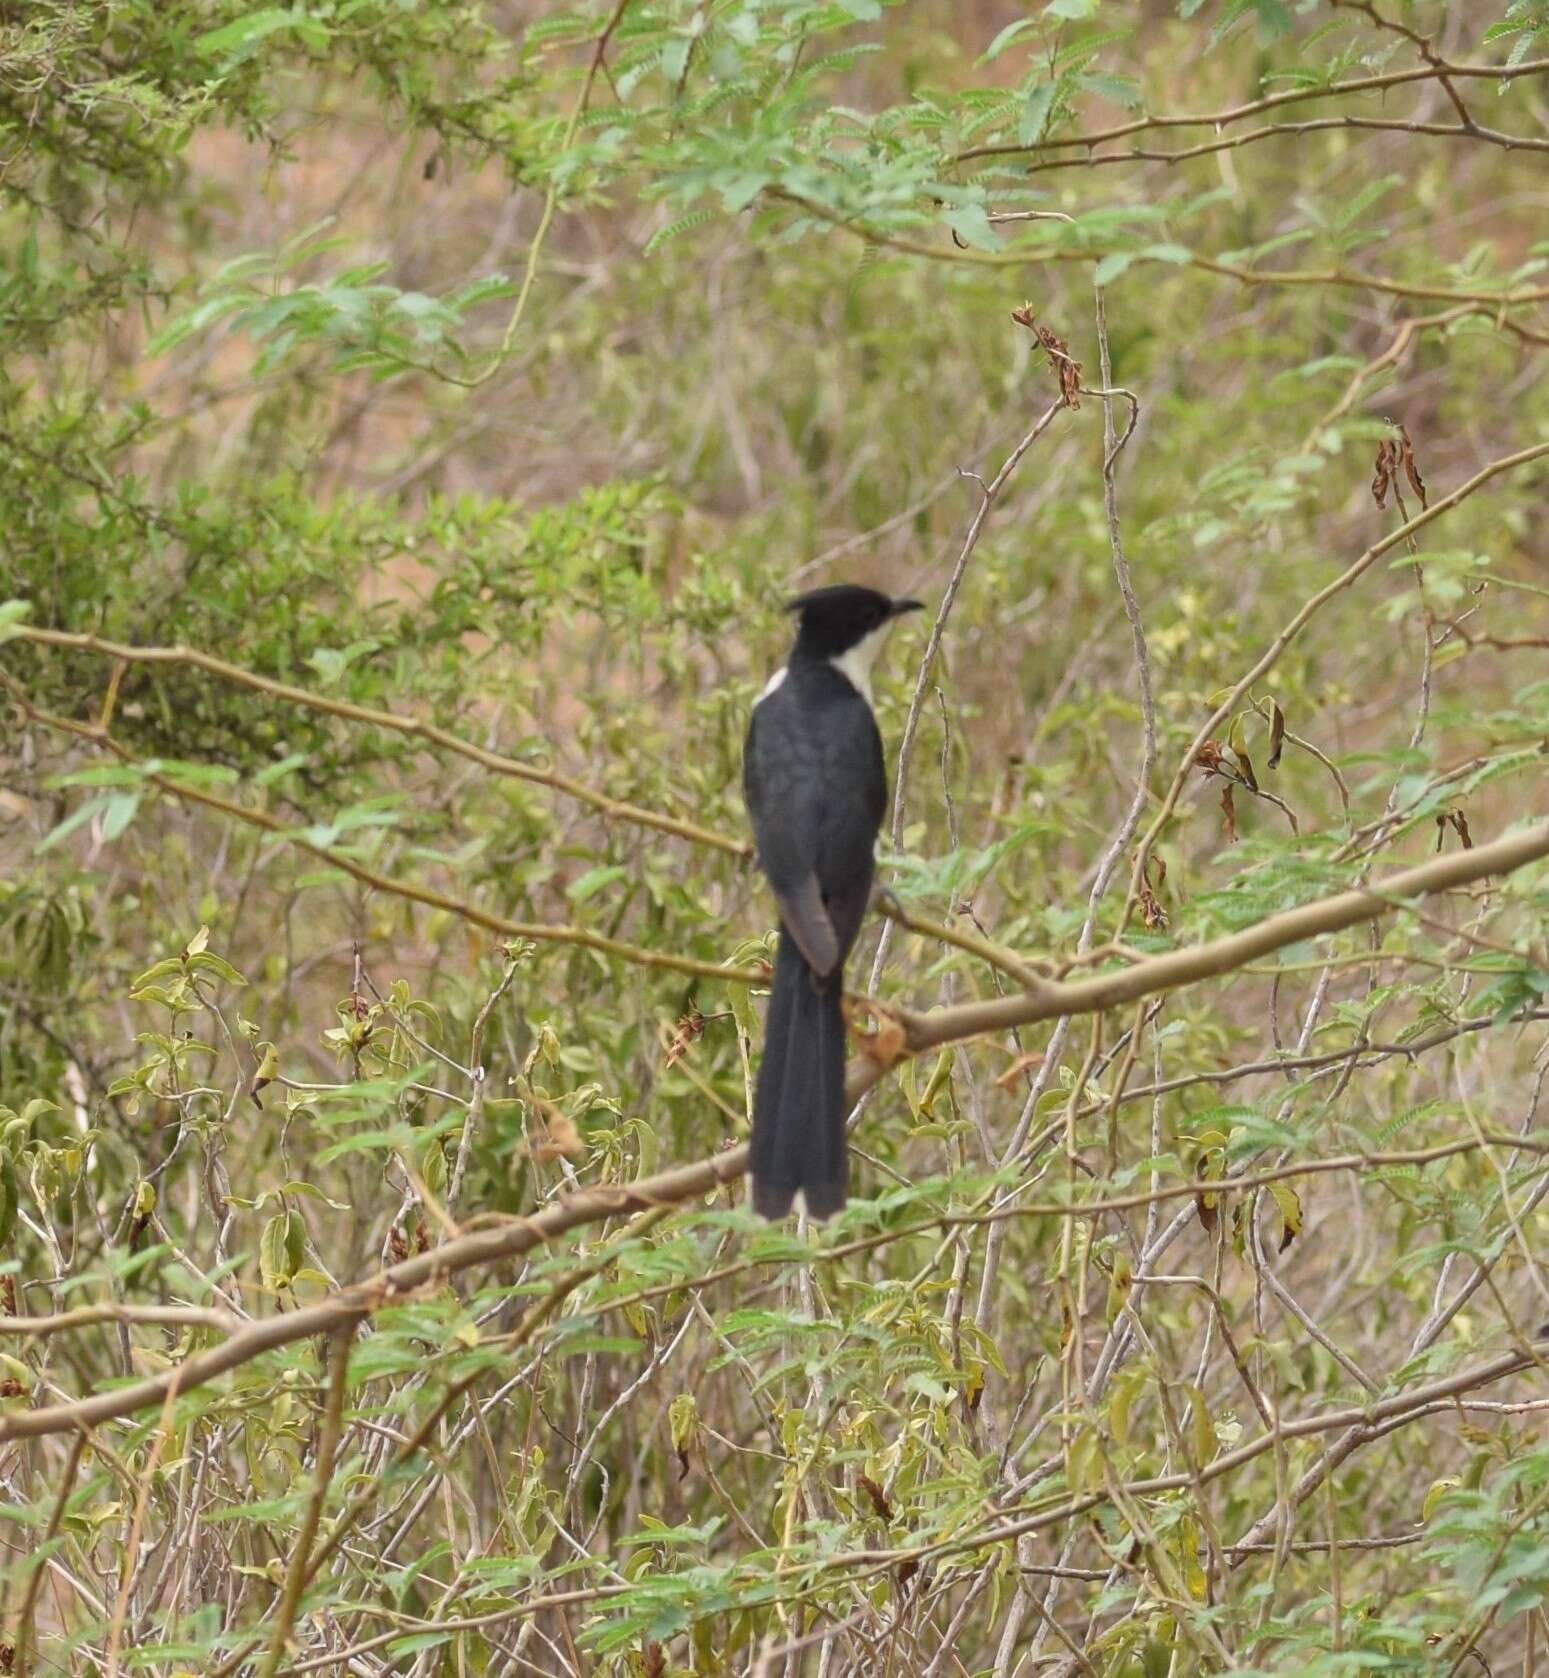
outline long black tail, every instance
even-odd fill
[[[845,1206],[848,1170],[845,1131],[845,1029],[841,1006],[841,981],[838,973],[820,991],[803,956],[782,927],[768,1010],[764,1051],[757,1082],[751,1148],[752,1202],[759,1214],[772,1219],[786,1215],[799,1191],[809,1217],[823,1219]]]

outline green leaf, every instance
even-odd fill
[[[1143,103],[1139,82],[1134,77],[1093,72],[1084,72],[1076,77],[1077,84],[1082,90],[1095,93],[1130,110],[1139,109]]]
[[[968,204],[949,211],[946,217],[948,225],[964,243],[974,248],[991,251],[1000,249],[1002,242],[994,227],[989,221],[984,205]]]
[[[1422,1524],[1429,1524],[1439,1505],[1446,1496],[1459,1488],[1461,1481],[1457,1476],[1447,1476],[1434,1481],[1428,1489],[1422,1504],[1421,1519]]]
[[[260,787],[267,787],[309,762],[307,754],[290,753],[280,760],[264,768],[252,777],[253,784]]]
[[[439,1136],[426,1137],[417,1150],[416,1164],[420,1176],[430,1194],[439,1198],[445,1190],[448,1178],[445,1152]]]
[[[1018,124],[1018,142],[1023,145],[1031,145],[1043,138],[1053,109],[1057,90],[1056,83],[1045,83],[1033,89],[1026,101]]]
[[[325,45],[329,36],[325,28],[307,13],[289,8],[266,8],[237,19],[231,23],[196,37],[194,44],[197,51],[206,56],[240,53],[276,33],[293,30],[301,32],[311,46]]]
[[[121,793],[108,798],[105,804],[102,834],[104,841],[111,842],[119,838],[127,828],[139,808],[142,796],[138,793]]]
[[[770,184],[772,177],[768,172],[747,170],[739,170],[730,175],[720,186],[723,203],[728,210],[735,213],[744,209]]]
[[[1105,286],[1122,275],[1132,264],[1135,259],[1134,252],[1114,252],[1106,256],[1098,263],[1094,276],[1094,283],[1098,286]]]
[[[35,847],[36,853],[42,853],[52,848],[103,810],[111,800],[104,796],[95,799],[87,800],[49,832]]]
[[[188,966],[197,972],[209,974],[224,983],[246,986],[247,980],[233,966],[222,958],[210,952],[201,952],[189,958]]]
[[[284,1290],[290,1286],[305,1257],[305,1227],[299,1214],[285,1209],[266,1222],[260,1236],[259,1257],[261,1279],[266,1287],[276,1291]]]
[[[1291,33],[1293,22],[1289,11],[1282,0],[1253,0],[1258,20],[1258,38],[1261,45],[1269,45]]]
[[[1139,253],[1143,258],[1178,265],[1190,264],[1193,260],[1195,254],[1187,247],[1179,244],[1163,242],[1146,246]]]
[[[975,68],[980,67],[993,61],[1025,34],[1037,27],[1037,20],[1024,17],[1015,20],[1000,30],[987,48],[976,61]]]
[[[609,885],[628,876],[628,870],[620,865],[610,865],[589,870],[566,888],[566,896],[573,903],[585,902]]]
[[[8,1155],[0,1155],[0,1248],[8,1242],[16,1223],[19,1209],[19,1195],[15,1170]]]
[[[0,603],[0,644],[17,637],[24,619],[31,613],[31,603],[26,600],[14,598]]]
[[[454,1633],[450,1631],[420,1631],[406,1634],[393,1640],[386,1645],[385,1653],[396,1655],[407,1655],[438,1647],[451,1641]]]
[[[649,257],[667,243],[692,230],[719,220],[717,212],[706,209],[693,211],[657,230],[646,242],[642,254]]]
[[[59,788],[83,786],[111,786],[140,785],[144,777],[139,769],[131,765],[107,764],[99,765],[51,777],[45,784],[51,788]]]

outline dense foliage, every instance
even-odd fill
[[[1549,275],[1549,0],[592,0],[564,9],[500,0],[31,0],[0,22],[0,1542],[3,1672],[809,1674],[1530,1673],[1549,1640],[1549,1444],[1545,1438],[1545,837]],[[853,963],[859,1101],[851,1208],[823,1228],[760,1226],[737,1184],[772,910],[747,857],[737,769],[749,705],[781,653],[789,592],[842,577],[928,598],[877,683],[897,802],[884,827],[885,904]],[[1441,855],[1443,871],[1324,919],[1330,898]],[[1293,910],[1258,947],[1217,942]]]

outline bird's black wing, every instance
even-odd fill
[[[753,827],[759,862],[773,889],[782,920],[811,969],[825,976],[838,967],[842,951],[825,905],[815,866],[821,799],[822,754],[810,730],[802,726],[799,708],[780,704],[778,693],[754,707],[744,751],[744,795]]]
[[[775,894],[783,921],[815,974],[828,978],[840,967],[858,933],[870,895],[876,837],[887,792],[880,738],[869,706],[841,675],[824,669],[787,682],[754,708],[745,752],[743,781],[760,860]]]

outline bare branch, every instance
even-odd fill
[[[595,1186],[512,1224],[468,1234],[384,1271],[373,1280],[342,1289],[321,1303],[247,1325],[226,1342],[155,1377],[75,1402],[0,1417],[0,1442],[97,1424],[164,1400],[169,1392],[192,1390],[278,1346],[349,1327],[396,1298],[463,1269],[522,1255],[575,1229],[622,1214],[682,1204],[736,1181],[745,1171],[747,1147],[738,1145],[694,1164],[676,1167],[627,1186]],[[1469,850],[1447,854],[1370,886],[1292,909],[1224,939],[1154,957],[1116,972],[1073,982],[1042,981],[1028,994],[903,1015],[907,1048],[912,1053],[1012,1026],[1097,1011],[1224,974],[1280,947],[1342,930],[1403,908],[1405,902],[1515,870],[1549,855],[1549,822]],[[852,1101],[879,1080],[884,1069],[865,1059],[852,1067],[848,1087]]]

